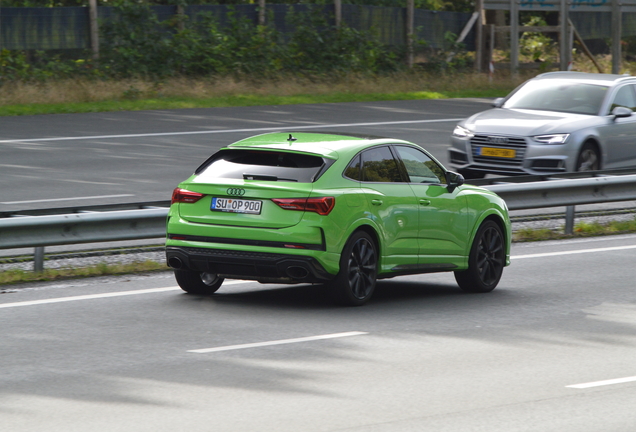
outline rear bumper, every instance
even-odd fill
[[[192,247],[168,246],[166,250],[166,257],[169,266],[175,269],[215,273],[222,277],[233,279],[241,279],[256,280],[263,283],[322,283],[333,279],[335,275],[328,273],[320,263],[313,257],[296,255],[231,250],[223,249],[213,249]]]

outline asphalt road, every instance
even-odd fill
[[[457,120],[489,107],[490,100],[451,99],[447,100],[404,101],[231,108],[192,109],[181,110],[5,117],[0,117],[0,212],[32,209],[168,200],[177,184],[191,175],[197,166],[220,147],[250,136],[273,131],[332,131],[394,137],[419,143],[432,152],[443,163],[447,163],[448,138]]]
[[[508,267],[498,288],[490,294],[463,294],[448,273],[382,280],[371,303],[361,308],[335,307],[319,286],[260,285],[253,282],[226,283],[213,297],[199,297],[180,292],[170,273],[26,285],[0,295],[0,339],[2,370],[0,374],[0,430],[13,432],[302,431],[355,431],[618,432],[633,431],[636,424],[636,268],[636,235],[570,241],[514,245],[512,265]]]
[[[227,282],[214,297],[199,297],[182,294],[170,273],[93,279],[10,287],[0,297],[0,431],[104,432],[185,431],[482,431],[493,432],[536,431],[595,432],[632,431],[636,424],[636,295],[635,288],[636,235],[563,242],[514,244],[512,265],[493,294],[463,295],[449,273],[381,280],[375,297],[365,308],[335,308],[320,286],[259,285],[253,282]],[[335,131],[397,137],[422,144],[445,164],[448,136],[457,120],[488,107],[488,100],[441,100],[44,116],[0,118],[0,211],[168,199],[173,188],[219,147],[257,133],[292,130]]]

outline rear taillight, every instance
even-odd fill
[[[287,210],[306,211],[316,212],[321,215],[328,215],[333,209],[335,205],[335,197],[321,197],[319,198],[296,198],[272,199],[272,201],[280,207]]]
[[[194,192],[179,188],[175,188],[173,192],[172,197],[171,204],[180,203],[194,203],[204,197],[204,194]]]

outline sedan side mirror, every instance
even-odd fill
[[[505,100],[505,98],[497,98],[492,102],[492,106],[496,108],[501,108]]]
[[[632,110],[626,107],[621,106],[617,106],[612,110],[612,114],[614,117],[614,119],[619,118],[624,118],[629,117],[633,114]]]
[[[460,174],[455,172],[448,171],[446,174],[447,183],[450,188],[455,188],[463,185],[465,182],[464,176]]]

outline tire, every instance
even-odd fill
[[[594,171],[600,169],[600,157],[598,151],[594,145],[588,142],[583,145],[577,159],[575,170],[578,171]]]
[[[465,179],[481,179],[485,177],[486,176],[486,172],[473,170],[469,169],[461,169],[457,171],[457,172],[462,175]]]
[[[504,236],[502,231],[498,224],[490,220],[486,220],[480,227],[472,244],[468,262],[469,266],[467,270],[455,272],[455,278],[460,288],[464,291],[474,293],[484,293],[492,291],[497,285],[502,275],[505,264],[505,247]]]
[[[176,280],[181,289],[190,294],[203,295],[209,295],[215,293],[223,283],[224,279],[213,273],[191,271],[185,270],[174,270]]]
[[[378,257],[377,248],[373,240],[370,235],[362,231],[358,231],[351,236],[344,247],[340,260],[340,270],[332,285],[336,299],[339,303],[350,306],[360,306],[366,303],[371,297],[375,289],[377,272]]]

